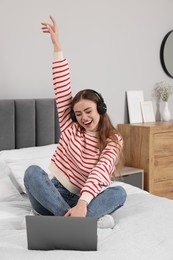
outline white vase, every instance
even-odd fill
[[[162,118],[163,121],[170,121],[171,117],[170,110],[169,112],[168,102],[164,101],[166,102],[163,102],[163,105]]]

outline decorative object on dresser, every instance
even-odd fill
[[[149,192],[156,195],[173,199],[173,120],[168,122],[160,122],[137,124],[119,124],[118,128],[124,140],[124,146],[125,164],[132,167],[140,168],[144,169],[144,188]]]
[[[127,97],[128,107],[129,117],[130,123],[142,123],[143,121],[141,109],[141,102],[145,101],[144,100],[143,95],[143,91],[140,90],[134,91],[129,90],[131,91],[127,91]]]
[[[152,101],[145,101],[141,102],[141,106],[143,118],[144,123],[145,122],[153,122],[157,121],[155,119],[155,117],[153,109]]]
[[[154,90],[154,95],[160,100],[158,101],[162,101],[163,105],[161,116],[161,119],[164,121],[169,121],[171,119],[171,115],[168,104],[168,100],[170,96],[173,92],[173,86],[172,86],[166,82],[163,81],[161,82],[156,83]]]
[[[163,121],[169,121],[171,118],[171,114],[169,109],[168,102],[164,101],[166,102],[163,102],[163,105],[162,118]]]

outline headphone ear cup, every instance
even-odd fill
[[[75,114],[73,110],[71,110],[70,113],[70,118],[71,118],[73,122],[77,122],[77,120]]]
[[[101,101],[99,101],[97,105],[97,109],[99,114],[102,115],[104,115],[106,113],[107,109],[107,107],[105,103]]]
[[[98,96],[99,100],[97,104],[97,110],[100,115],[104,115],[107,111],[107,107],[101,94],[100,95],[97,91],[93,90],[94,93]]]

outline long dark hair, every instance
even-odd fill
[[[118,141],[117,134],[120,135],[120,134],[116,128],[113,125],[110,118],[106,112],[102,115],[100,115],[100,120],[98,126],[98,145],[100,152],[101,153],[106,146],[107,144],[107,139],[109,138],[116,142]],[[99,94],[98,96],[96,92],[91,89],[86,89],[78,92],[74,97],[71,104],[71,109],[73,110],[75,104],[79,102],[80,100],[85,99],[90,100],[96,103],[97,105],[100,100]],[[116,177],[118,172],[118,175],[120,175],[124,162],[123,153],[123,149],[121,149],[118,162],[116,165],[116,172],[114,172],[114,177]],[[85,129],[83,127],[79,125],[82,131],[83,130]]]

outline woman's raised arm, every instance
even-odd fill
[[[43,22],[41,23],[42,25],[42,29],[43,33],[49,33],[51,38],[55,53],[56,52],[61,52],[62,50],[59,38],[58,31],[58,27],[55,20],[51,15],[50,18],[52,22],[52,24],[51,24],[47,22]]]

